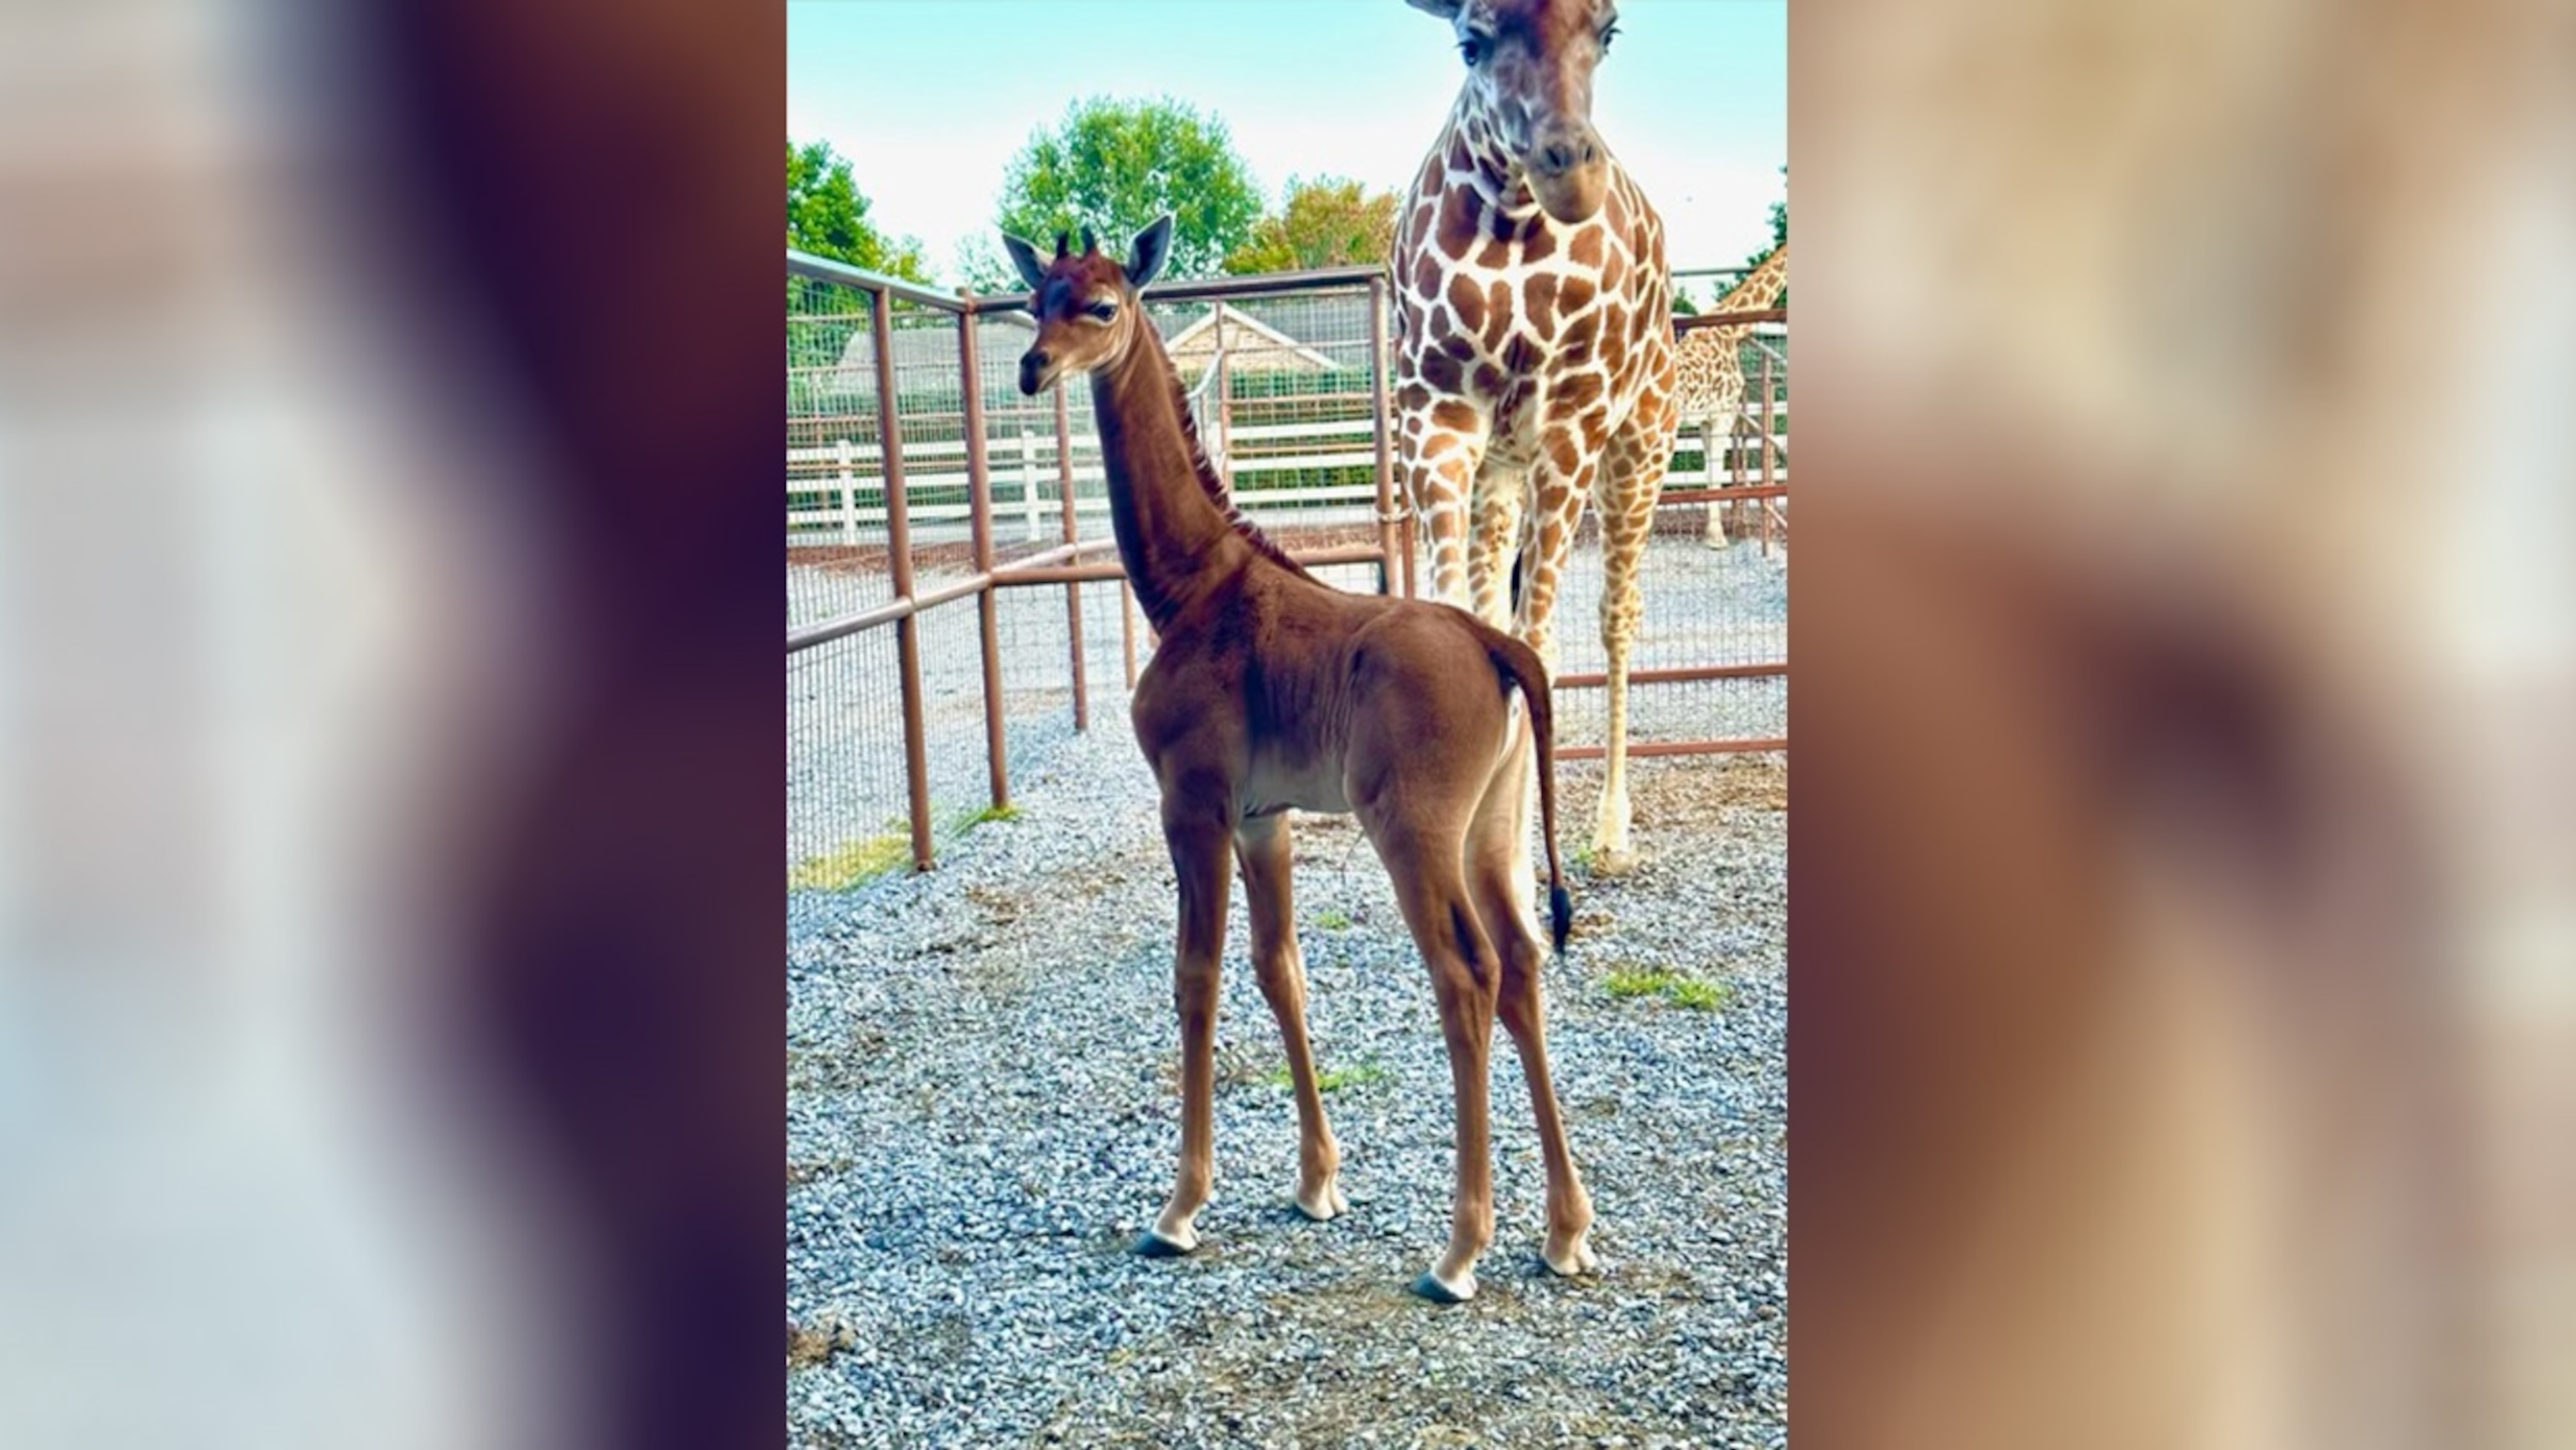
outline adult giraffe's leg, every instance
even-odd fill
[[[1523,578],[1516,632],[1540,654],[1553,677],[1557,664],[1552,621],[1558,590],[1571,553],[1573,540],[1598,472],[1599,459],[1582,452],[1580,436],[1570,424],[1549,430],[1546,458],[1531,471],[1531,492],[1535,521],[1521,559]]]
[[[1470,605],[1467,547],[1471,503],[1477,474],[1486,449],[1482,427],[1456,428],[1457,408],[1448,409],[1449,423],[1436,422],[1433,408],[1406,402],[1406,424],[1397,435],[1397,462],[1428,545],[1431,581],[1430,598],[1464,608]],[[1407,388],[1408,395],[1417,392],[1419,384]]]
[[[1546,457],[1531,470],[1529,490],[1532,514],[1522,531],[1520,596],[1513,631],[1539,653],[1553,679],[1557,666],[1552,620],[1556,598],[1595,468],[1594,461],[1580,455],[1578,434],[1570,427],[1549,430]],[[1531,854],[1532,824],[1525,763],[1509,796],[1513,870],[1524,912],[1532,899],[1535,877]],[[1530,757],[1527,712],[1516,705],[1511,718],[1514,758],[1526,762]]]
[[[1348,1207],[1337,1186],[1338,1149],[1326,1120],[1307,1035],[1302,957],[1295,937],[1291,885],[1291,834],[1285,813],[1244,820],[1236,830],[1235,847],[1246,891],[1254,966],[1260,989],[1281,1031],[1299,1120],[1299,1180],[1294,1203],[1310,1219],[1329,1220]]]
[[[1724,486],[1725,473],[1722,463],[1722,444],[1731,446],[1733,434],[1731,428],[1722,435],[1719,430],[1719,414],[1713,410],[1702,419],[1700,427],[1703,455],[1708,476],[1707,486],[1713,488]],[[1722,549],[1728,545],[1726,505],[1713,501],[1707,505],[1704,541],[1708,547]]]
[[[1474,489],[1471,509],[1468,572],[1471,612],[1493,628],[1512,630],[1515,605],[1511,587],[1514,562],[1521,551],[1527,486],[1526,470],[1503,466],[1488,454]]]
[[[1591,845],[1595,871],[1615,872],[1632,865],[1631,811],[1626,779],[1629,659],[1642,628],[1642,597],[1639,576],[1669,442],[1667,434],[1665,457],[1652,457],[1634,442],[1614,448],[1603,474],[1603,485],[1597,505],[1603,544],[1604,580],[1599,621],[1606,658],[1606,714],[1604,786]]]
[[[1546,1173],[1547,1233],[1542,1258],[1555,1273],[1571,1276],[1590,1270],[1597,1263],[1587,1241],[1593,1208],[1572,1160],[1546,1057],[1541,979],[1542,949],[1524,914],[1508,831],[1516,814],[1504,792],[1521,784],[1520,760],[1513,760],[1499,776],[1472,831],[1468,872],[1477,911],[1501,959],[1497,1001],[1500,1019],[1514,1043],[1531,1100]]]
[[[1178,883],[1179,913],[1174,990],[1181,1039],[1182,1133],[1174,1192],[1152,1226],[1137,1238],[1134,1251],[1149,1258],[1186,1254],[1198,1245],[1192,1219],[1209,1198],[1212,1182],[1212,1133],[1214,1034],[1226,910],[1230,832],[1224,816],[1207,806],[1205,791],[1167,791],[1164,804],[1164,828]]]

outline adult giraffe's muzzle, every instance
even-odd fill
[[[1590,220],[1602,204],[1607,182],[1607,156],[1593,127],[1580,122],[1562,122],[1544,128],[1534,137],[1523,163],[1532,192],[1548,215],[1561,224],[1574,225]]]

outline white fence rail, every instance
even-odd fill
[[[1356,419],[1233,427],[1225,432],[1232,452],[1212,433],[1204,438],[1212,459],[1259,508],[1297,511],[1301,521],[1329,524],[1367,520],[1374,511],[1375,483],[1266,485],[1263,476],[1322,469],[1370,467],[1376,461],[1374,423],[1365,415]],[[810,540],[827,533],[855,543],[861,530],[884,525],[882,462],[873,431],[788,451],[789,533]],[[987,435],[986,450],[997,523],[1017,515],[1028,540],[1051,537],[1062,530],[1059,469],[1051,417],[1041,429],[1008,419]],[[903,448],[909,519],[916,525],[967,522],[968,504],[928,502],[922,494],[968,487],[964,439],[907,443]],[[1104,477],[1095,433],[1070,433],[1078,516],[1105,516]],[[1719,459],[1703,457],[1701,468],[1669,472],[1667,486],[1711,486],[1729,481]],[[1786,404],[1773,412],[1774,481],[1785,484]],[[1758,471],[1756,425],[1748,420],[1734,440],[1749,473]],[[1677,442],[1676,456],[1702,452],[1697,427],[1685,426]],[[1307,444],[1305,448],[1244,451],[1244,443]]]

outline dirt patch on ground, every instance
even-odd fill
[[[786,1363],[790,1369],[822,1363],[838,1352],[855,1346],[858,1341],[856,1330],[827,1311],[808,1324],[800,1324],[792,1318],[786,1320]]]
[[[1640,827],[1661,824],[1688,825],[1704,821],[1711,813],[1728,809],[1786,811],[1788,804],[1788,768],[1785,753],[1764,752],[1729,755],[1713,769],[1708,763],[1658,759],[1631,762],[1631,798],[1634,823]]]

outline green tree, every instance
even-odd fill
[[[869,220],[870,201],[857,190],[850,161],[836,154],[827,142],[815,142],[801,148],[790,139],[785,145],[787,246],[925,284],[932,281],[921,257],[921,242],[910,236],[890,237]]]
[[[1222,121],[1174,100],[1125,101],[1095,96],[1072,104],[1055,129],[1036,131],[1007,167],[995,217],[997,228],[1046,244],[1058,232],[1093,228],[1104,247],[1118,247],[1166,210],[1176,217],[1167,276],[1213,276],[1228,253],[1245,243],[1262,211],[1262,197]],[[970,285],[983,289],[1019,290],[1017,276],[1005,269],[998,278],[985,269],[1000,253],[990,240],[961,250]]]
[[[1223,268],[1228,273],[1243,274],[1384,263],[1391,249],[1399,200],[1391,190],[1368,195],[1359,181],[1326,176],[1303,181],[1290,177],[1281,213],[1263,216],[1255,223],[1247,240],[1224,257]]]

